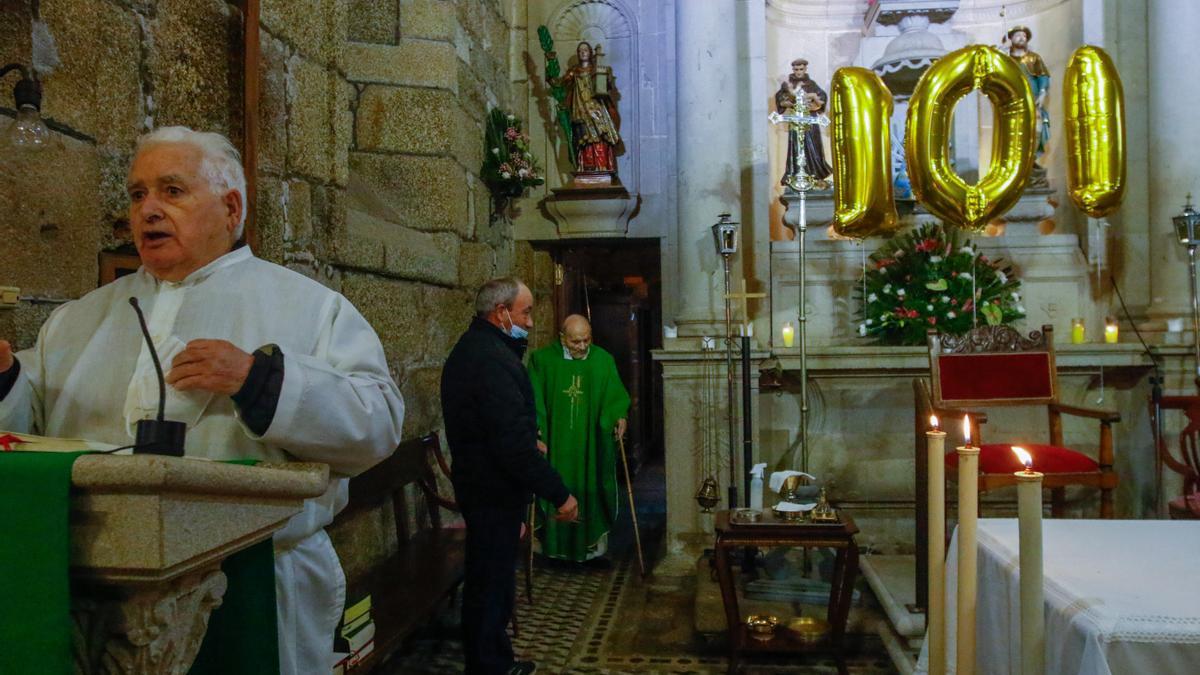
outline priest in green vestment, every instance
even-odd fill
[[[579,517],[577,522],[558,522],[553,519],[554,507],[540,503],[543,554],[552,558],[581,562],[602,556],[607,550],[609,532],[616,518],[618,501],[616,470],[618,458],[617,439],[624,435],[630,398],[619,377],[613,357],[605,350],[592,344],[591,325],[584,316],[572,315],[564,321],[559,341],[533,352],[529,360],[529,371],[534,393],[539,433],[547,457],[579,504]]]

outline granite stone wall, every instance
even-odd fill
[[[345,294],[377,329],[406,402],[406,439],[436,430],[441,426],[438,392],[441,363],[470,318],[473,290],[486,279],[514,269],[511,224],[489,224],[489,196],[478,175],[483,153],[483,121],[491,104],[511,109],[523,89],[510,83],[511,18],[523,14],[523,0],[261,0],[260,131],[257,213],[258,255],[297,270]],[[0,309],[0,335],[22,348],[31,344],[55,301],[79,297],[97,286],[100,251],[129,249],[124,180],[136,136],[154,126],[180,124],[224,133],[241,146],[242,105],[242,3],[220,0],[17,0],[0,3],[0,62],[31,62],[31,24],[36,10],[56,41],[61,65],[44,79],[43,111],[62,146],[39,158],[0,157],[0,285],[19,286],[25,299],[17,309]],[[393,548],[389,508],[362,522],[342,524],[333,534],[352,581]],[[0,127],[12,116],[11,75],[0,87]]]

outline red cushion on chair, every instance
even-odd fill
[[[1022,353],[943,355],[938,357],[940,393],[943,402],[966,401],[1045,399],[1054,397],[1049,354],[1045,352]]]
[[[1169,505],[1172,511],[1193,514],[1193,517],[1200,517],[1200,494],[1193,494],[1186,497],[1182,496],[1173,499],[1169,501]]]
[[[1033,468],[1045,474],[1074,473],[1099,472],[1098,462],[1083,454],[1063,447],[1035,444],[1020,445],[1033,456]],[[1023,470],[1024,466],[1012,451],[1010,444],[985,444],[980,447],[979,469],[981,473],[988,474],[1013,473]],[[946,455],[946,464],[957,466],[957,452],[951,452]]]

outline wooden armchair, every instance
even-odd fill
[[[1007,444],[985,443],[979,428],[988,418],[972,409],[1005,406],[1045,406],[1049,424],[1049,444],[1022,443],[1034,456],[1034,468],[1045,474],[1043,485],[1051,490],[1052,515],[1059,518],[1064,514],[1066,487],[1076,485],[1100,488],[1100,517],[1113,518],[1113,493],[1119,481],[1113,470],[1112,424],[1120,421],[1120,414],[1059,403],[1052,326],[1045,326],[1026,337],[1008,326],[983,326],[960,336],[946,336],[930,331],[928,339],[931,376],[928,385],[923,378],[914,379],[917,483],[916,519],[917,539],[917,605],[923,608],[927,597],[927,554],[928,520],[925,481],[925,434],[930,413],[937,414],[952,435],[959,427],[954,422],[966,412],[972,416],[972,439],[980,445],[978,493],[1016,484],[1014,473],[1023,468]],[[1062,415],[1078,416],[1096,420],[1099,425],[1099,450],[1097,459],[1063,446]],[[946,454],[946,476],[952,480],[957,479],[957,453],[952,450]],[[948,439],[948,447],[957,444]]]
[[[1158,450],[1160,462],[1183,477],[1183,493],[1168,502],[1169,517],[1173,519],[1200,519],[1200,396],[1164,396],[1161,405],[1161,410],[1183,410],[1188,422],[1179,434],[1179,459],[1175,458],[1169,448],[1165,436],[1161,438]]]

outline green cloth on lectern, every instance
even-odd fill
[[[553,520],[554,506],[541,500],[542,553],[550,557],[582,562],[595,555],[596,548],[611,529],[618,510],[616,467],[619,452],[613,434],[616,421],[625,417],[630,403],[629,395],[621,382],[612,355],[593,344],[585,360],[565,359],[562,343],[555,342],[530,354],[529,371],[533,387],[538,426],[542,439],[548,447],[547,457],[579,504],[579,522],[561,523]]]
[[[229,585],[221,604],[214,610],[209,620],[207,631],[189,675],[250,675],[279,673],[273,539],[268,539],[232,555],[221,564]]]
[[[0,452],[0,613],[0,673],[37,673],[43,675],[70,675],[74,673],[72,654],[70,609],[68,516],[72,466],[77,457],[88,452],[59,453],[61,452]]]

